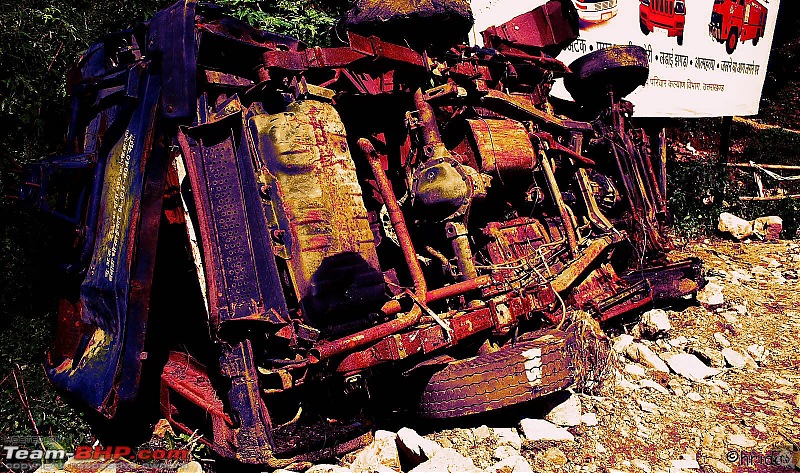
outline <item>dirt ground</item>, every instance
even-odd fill
[[[618,348],[629,333],[663,359],[667,353],[692,353],[719,373],[696,382],[674,372],[662,372],[633,360],[624,348],[614,352],[616,372],[595,395],[577,393],[579,422],[567,429],[573,440],[527,440],[524,429],[517,429],[522,419],[541,419],[552,406],[564,401],[562,396],[480,416],[453,420],[451,429],[406,418],[409,425],[396,425],[378,434],[372,446],[324,465],[315,465],[306,473],[389,473],[402,470],[417,473],[441,472],[542,473],[574,472],[578,473],[789,472],[800,463],[800,286],[800,244],[788,241],[735,243],[721,240],[706,240],[687,243],[670,256],[676,260],[695,255],[704,260],[709,286],[721,288],[724,301],[701,298],[666,308],[671,328],[659,337],[638,335],[638,317],[607,328]],[[401,437],[393,433],[402,427],[410,427],[429,440],[418,440],[447,453],[430,455],[429,462],[408,464]],[[738,353],[743,367],[731,367],[739,363],[722,355],[725,347]],[[205,471],[222,471],[213,464],[203,461]],[[295,465],[301,470],[312,465]]]
[[[664,373],[642,366],[644,375],[626,355],[618,354],[620,373],[617,380],[607,383],[599,396],[579,395],[583,413],[595,413],[598,421],[596,427],[583,424],[569,428],[575,442],[523,442],[521,452],[536,472],[639,472],[643,471],[766,472],[794,471],[785,464],[800,460],[800,329],[800,244],[789,242],[733,242],[704,240],[690,243],[673,253],[673,259],[696,255],[705,261],[709,281],[722,287],[724,303],[707,308],[695,302],[667,310],[672,328],[664,339],[643,342],[657,354],[671,351],[717,353],[723,348],[713,335],[721,333],[733,349],[759,361],[743,368],[724,367],[718,375],[700,382],[693,382],[675,373]],[[491,435],[481,440],[480,428],[461,428],[435,432],[427,435],[472,459],[478,468],[487,468],[498,459],[492,458],[497,439]],[[654,381],[665,389],[654,389],[644,380]],[[631,324],[619,327],[620,331],[631,330]],[[700,468],[688,468],[695,459]],[[759,347],[765,347],[763,358]]]

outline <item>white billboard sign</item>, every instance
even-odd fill
[[[635,104],[635,115],[645,117],[697,117],[757,114],[771,48],[780,0],[573,0],[580,17],[580,38],[557,57],[567,64],[587,53],[612,45],[639,45],[648,52],[650,75],[648,82],[627,98]],[[479,32],[491,26],[504,23],[543,4],[545,0],[522,2],[515,0],[471,0],[476,21],[472,40],[477,44],[483,44]],[[568,97],[567,91],[557,84],[553,94]]]

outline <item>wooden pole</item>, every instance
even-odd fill
[[[714,198],[714,203],[721,206],[726,187],[727,176],[726,170],[729,159],[731,135],[731,131],[733,120],[733,116],[726,116],[722,118],[720,133],[720,143],[719,156],[717,166],[717,174],[718,184],[715,191]]]
[[[666,200],[667,192],[667,151],[666,132],[666,128],[662,128],[660,131],[658,136],[659,140],[659,185],[662,195]]]
[[[800,170],[800,166],[794,165],[779,165],[761,164],[739,163],[726,163],[726,166],[730,167],[741,168],[752,168],[759,167],[764,169],[785,170]]]
[[[773,196],[755,197],[741,196],[738,198],[742,201],[777,201],[789,199],[800,199],[800,195],[784,195],[780,196]]]

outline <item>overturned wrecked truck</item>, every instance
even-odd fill
[[[482,413],[571,387],[586,388],[602,380],[609,346],[598,324],[656,302],[695,293],[702,283],[700,261],[668,262],[669,242],[662,230],[668,220],[663,175],[655,172],[648,134],[631,126],[632,105],[622,98],[647,80],[646,53],[636,46],[594,51],[568,67],[552,57],[577,37],[577,17],[571,1],[554,1],[484,33],[485,48],[460,44],[472,18],[463,1],[431,9],[427,22],[446,15],[451,26],[427,37],[417,28],[407,41],[404,23],[416,17],[400,10],[394,15],[364,1],[344,21],[347,44],[330,48],[308,47],[294,39],[250,28],[215,6],[184,0],[157,14],[149,23],[106,37],[88,50],[68,79],[72,109],[66,153],[33,165],[22,197],[57,218],[66,243],[58,334],[47,363],[52,382],[108,419],[144,412],[140,424],[161,412],[180,431],[200,431],[214,451],[242,462],[276,467],[355,449],[370,433],[370,415],[384,406],[414,410],[431,419]],[[557,100],[548,95],[554,80],[563,76],[576,101]]]

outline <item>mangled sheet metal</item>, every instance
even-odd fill
[[[110,36],[89,50],[71,74],[67,88],[74,107],[65,154],[32,166],[25,200],[60,219],[65,240],[75,244],[66,254],[58,337],[47,362],[52,382],[103,415],[113,418],[157,396],[164,416],[181,432],[201,431],[207,444],[220,454],[243,462],[276,467],[342,453],[369,438],[370,416],[381,406],[410,410],[435,419],[474,414],[533,399],[566,387],[593,387],[605,376],[608,344],[599,324],[650,305],[696,292],[703,284],[700,261],[669,261],[664,225],[669,221],[661,175],[655,174],[649,135],[630,121],[634,105],[624,99],[648,74],[636,46],[597,51],[568,66],[547,55],[572,39],[570,2],[550,2],[530,15],[568,29],[540,31],[536,20],[512,35],[500,26],[486,34],[497,46],[477,49],[455,41],[440,50],[442,37],[417,30],[415,43],[391,42],[369,17],[337,47],[309,47],[291,38],[254,29],[212,6],[183,0],[136,29]],[[566,77],[577,95],[572,103],[551,99],[549,91],[556,77]],[[470,18],[457,1],[442,11],[434,4],[425,15]]]

